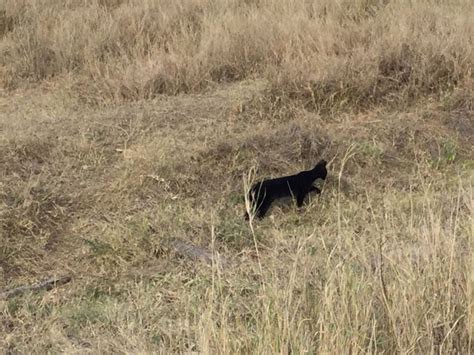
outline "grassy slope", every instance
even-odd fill
[[[115,1],[73,2],[58,11],[55,1],[38,1],[38,6],[24,9],[21,2],[7,2],[2,13],[0,71],[4,73],[0,107],[0,288],[8,288],[53,274],[71,274],[74,282],[51,292],[28,295],[0,303],[0,348],[4,351],[107,351],[298,352],[317,349],[323,352],[352,351],[418,351],[465,352],[472,343],[472,278],[473,138],[472,24],[467,20],[473,7],[466,1],[414,5],[402,0],[380,8],[375,1],[341,2],[339,8],[328,1],[314,7],[288,1],[227,2],[226,6],[211,6],[209,1],[174,2],[161,9],[152,2]],[[251,226],[242,219],[244,180],[253,167],[257,177],[290,173],[310,166],[323,155],[330,161],[330,174],[321,197],[313,197],[302,211],[284,203],[274,207],[270,217]],[[166,244],[170,237],[179,237],[224,254],[234,265],[225,271],[177,258]]]

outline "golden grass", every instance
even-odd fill
[[[245,1],[225,0],[214,3],[207,0],[181,1],[70,1],[65,4],[50,0],[30,2],[5,0],[0,10],[3,32],[1,61],[4,87],[17,87],[25,82],[38,81],[62,76],[70,82],[73,92],[90,101],[110,100],[119,101],[154,97],[163,93],[196,92],[222,81],[238,81],[246,78],[261,77],[269,79],[276,96],[300,97],[309,106],[318,109],[351,105],[362,109],[378,101],[404,103],[427,93],[440,93],[461,83],[472,76],[474,6],[470,0],[430,1],[415,2],[404,0],[390,2],[374,0],[340,1]]]
[[[473,349],[473,170],[474,166],[473,5],[469,0],[433,1],[223,1],[43,0],[34,2],[6,0],[0,4],[0,207],[0,289],[9,288],[56,274],[71,274],[73,282],[53,291],[21,296],[0,303],[0,351],[8,353],[80,352],[325,353],[369,352],[468,353]],[[321,156],[330,161],[330,173],[320,197],[313,196],[301,212],[293,204],[277,203],[264,221],[244,221],[244,180],[254,168],[255,178],[288,174],[313,165]],[[178,258],[169,247],[169,239],[179,237],[224,255],[232,266],[223,269]]]

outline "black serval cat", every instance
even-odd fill
[[[298,174],[260,181],[254,184],[251,188],[249,194],[249,199],[252,209],[259,219],[263,218],[274,200],[285,197],[295,196],[298,208],[302,206],[305,197],[310,191],[315,191],[319,194],[321,190],[311,184],[318,178],[325,180],[327,175],[326,160],[322,160],[312,169],[307,171],[303,171]],[[248,219],[248,213],[244,216]]]

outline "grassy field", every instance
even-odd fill
[[[0,291],[54,276],[70,275],[73,282],[57,288],[0,300],[0,352],[7,354],[28,353],[311,353],[469,353],[474,351],[474,260],[472,256],[474,225],[474,3],[470,0],[316,0],[160,0],[1,0],[0,5]],[[292,203],[277,203],[263,221],[244,221],[244,188],[257,179],[293,173],[313,166],[321,157],[329,161],[329,174],[320,196],[311,196],[301,211]],[[177,237],[227,258],[227,265],[199,263],[177,254],[170,244]]]

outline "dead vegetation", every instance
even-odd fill
[[[209,1],[96,0],[59,2],[51,0],[7,1],[0,3],[0,249],[0,287],[3,291],[53,275],[70,274],[73,282],[47,293],[27,294],[0,301],[0,349],[5,352],[127,352],[278,353],[410,352],[466,353],[472,349],[472,259],[474,83],[472,76],[474,6],[468,0],[428,1]],[[319,197],[311,197],[302,212],[290,204],[275,205],[266,220],[250,225],[243,220],[245,179],[288,174],[312,166],[322,156],[330,162],[330,174]],[[197,247],[190,253],[209,262],[201,263],[175,255],[176,238]],[[232,265],[223,269],[211,261],[218,254]]]
[[[76,1],[60,4],[50,0],[37,1],[30,7],[26,1],[6,1],[1,7],[3,35],[1,61],[4,87],[18,87],[25,83],[64,77],[73,92],[88,102],[135,100],[166,94],[197,92],[221,82],[233,82],[248,78],[262,77],[269,80],[275,97],[299,98],[306,107],[316,110],[332,110],[343,107],[366,109],[377,103],[400,105],[409,103],[423,95],[441,94],[471,78],[473,4],[469,1],[455,0],[444,3],[429,1],[414,4],[408,1],[328,1],[296,3],[288,0],[248,2],[228,0],[215,4],[206,0],[192,1],[157,2],[152,0],[115,2]]]

